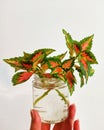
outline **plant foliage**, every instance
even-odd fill
[[[16,73],[13,75],[12,79],[13,85],[16,85],[24,82],[28,80],[34,73],[40,76],[41,77],[46,77],[53,78],[51,77],[59,78],[68,84],[69,91],[71,95],[75,89],[75,85],[77,82],[77,80],[74,72],[77,71],[79,75],[80,79],[80,84],[81,88],[88,80],[88,77],[93,75],[94,71],[93,67],[92,69],[92,64],[96,64],[98,63],[96,59],[96,58],[91,50],[93,39],[94,35],[89,36],[82,39],[81,41],[77,41],[72,38],[70,34],[63,29],[63,33],[65,36],[66,45],[68,50],[66,52],[56,56],[48,56],[56,50],[49,48],[44,48],[37,50],[30,54],[25,52],[24,51],[23,56],[19,57],[10,58],[8,59],[4,59],[4,61],[14,68]],[[67,53],[70,55],[66,58],[65,59],[66,54]],[[48,70],[50,70],[49,74],[48,71]]]

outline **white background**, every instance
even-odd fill
[[[54,48],[60,53],[65,51],[66,49],[64,37],[61,30],[64,28],[69,31],[73,38],[79,40],[84,37],[89,35],[94,34],[93,46],[92,49],[98,60],[99,64],[92,66],[96,69],[94,76],[88,80],[88,84],[81,89],[79,89],[79,83],[76,87],[76,91],[70,99],[71,103],[75,103],[77,107],[76,119],[79,118],[80,120],[81,130],[104,130],[104,100],[103,102],[104,96],[103,97],[104,89],[103,81],[104,63],[104,57],[103,53],[104,45],[103,41],[104,35],[103,29],[104,27],[104,18],[103,14],[104,8],[103,9],[104,4],[104,0],[42,0],[0,0],[0,130],[29,130],[30,122],[30,110],[32,107],[31,79],[25,83],[17,86],[13,87],[11,82],[11,78],[15,71],[8,65],[4,63],[2,59],[22,55],[24,51],[32,53],[36,49],[45,47],[47,48],[49,47]]]

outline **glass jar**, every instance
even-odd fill
[[[51,124],[60,122],[66,119],[68,115],[69,99],[69,95],[68,88],[64,81],[61,80],[57,78],[41,78],[36,75],[34,76],[33,85],[33,108],[38,111],[41,118],[42,122],[46,123],[50,123]]]

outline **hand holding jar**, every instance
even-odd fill
[[[67,119],[59,123],[56,123],[53,128],[53,130],[80,130],[79,124],[79,120],[74,120],[75,115],[76,111],[76,108],[74,104],[73,104],[69,106],[69,113]],[[46,123],[42,123],[41,120],[41,119],[37,111],[33,110],[31,112],[31,123],[30,130],[50,130],[51,125]]]

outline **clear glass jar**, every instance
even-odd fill
[[[46,123],[50,123],[51,124],[60,122],[66,119],[68,115],[69,99],[69,94],[67,85],[61,80],[57,78],[40,78],[36,75],[34,76],[33,85],[33,108],[38,111],[41,118],[42,122]]]

